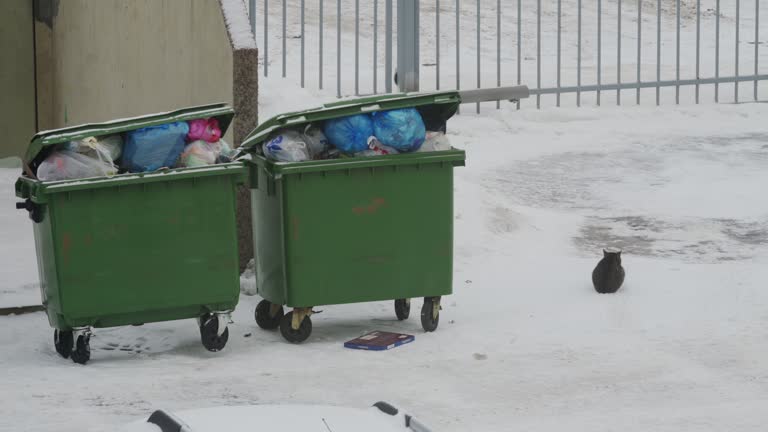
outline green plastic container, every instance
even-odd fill
[[[26,172],[16,183],[16,195],[25,200],[16,207],[28,210],[33,221],[42,297],[51,326],[55,328],[55,346],[61,355],[85,364],[89,357],[88,342],[91,328],[120,326],[198,317],[203,345],[215,352],[225,346],[228,335],[226,323],[239,298],[239,277],[235,213],[236,203],[236,185],[246,182],[247,172],[242,163],[236,163],[76,180],[44,182],[32,178],[31,174],[55,145],[84,137],[108,135],[166,123],[212,117],[217,117],[223,132],[230,124],[235,112],[226,105],[216,104],[104,123],[85,125],[38,133],[33,139],[25,158]]]
[[[257,287],[258,292],[265,300],[257,307],[256,320],[263,329],[279,328],[288,341],[301,342],[311,334],[311,316],[313,306],[387,300],[394,300],[398,319],[408,318],[411,298],[425,297],[421,323],[428,332],[438,327],[440,298],[452,292],[453,231],[453,167],[464,165],[465,152],[458,150],[288,163],[271,162],[258,154],[261,144],[274,132],[282,129],[360,113],[409,107],[419,108],[429,131],[444,128],[446,122],[457,110],[460,100],[456,91],[423,95],[392,95],[339,102],[315,109],[278,116],[259,126],[242,144],[253,153],[250,161]],[[282,304],[295,309],[283,316]]]

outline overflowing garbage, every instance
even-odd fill
[[[426,130],[425,124],[419,111],[415,108],[404,108],[335,118],[307,125],[303,129],[285,128],[274,133],[262,144],[262,151],[265,157],[273,161],[282,162],[289,162],[356,157],[384,156],[415,152],[444,151],[451,150],[450,142],[443,132]]]
[[[36,175],[40,181],[56,181],[108,176],[124,173],[144,173],[166,168],[176,168],[197,167],[231,162],[236,152],[222,137],[222,131],[216,118],[207,118],[150,126],[123,133],[92,137],[71,141],[56,146],[53,150],[38,166]],[[312,142],[319,148],[321,144]],[[316,136],[313,130],[311,136]]]

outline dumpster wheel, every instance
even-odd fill
[[[255,310],[255,319],[259,327],[266,330],[274,330],[280,327],[281,320],[284,314],[282,305],[274,304],[266,300],[262,300],[257,306]]]
[[[72,361],[78,364],[86,364],[90,359],[90,333],[85,333],[77,336],[75,343],[74,348],[71,353],[71,357]]]
[[[437,329],[439,323],[440,297],[425,297],[421,313],[421,321],[423,329],[427,332],[431,332]]]
[[[306,340],[310,335],[312,331],[312,324],[310,316],[312,312],[310,308],[295,308],[293,311],[289,312],[282,317],[280,324],[280,331],[284,338],[290,342],[295,343],[300,343]],[[298,316],[296,321],[300,320],[300,322],[295,323],[297,328],[294,328],[294,315]]]
[[[410,312],[410,299],[395,299],[394,304],[395,312],[398,320],[405,320],[409,318]]]
[[[215,352],[222,350],[225,346],[228,340],[228,329],[225,324],[223,331],[219,332],[219,326],[220,318],[215,314],[205,314],[200,319],[200,327],[201,341],[203,345],[208,351]]]
[[[62,330],[54,329],[54,344],[56,351],[61,357],[65,358],[69,358],[72,351],[74,345],[74,341],[73,332],[70,330]]]

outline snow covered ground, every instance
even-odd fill
[[[445,299],[440,329],[424,335],[416,318],[398,323],[390,302],[324,307],[325,313],[313,317],[316,330],[305,345],[288,345],[278,333],[260,331],[251,317],[258,298],[243,296],[234,317],[228,347],[217,355],[204,351],[192,320],[95,331],[92,362],[83,368],[58,357],[52,348],[52,334],[42,313],[0,318],[0,380],[0,430],[95,431],[146,415],[154,408],[177,410],[211,406],[274,403],[326,404],[363,407],[378,400],[392,401],[439,431],[494,430],[574,431],[763,430],[768,417],[768,377],[763,360],[768,353],[768,210],[762,186],[768,183],[767,104],[515,111],[510,105],[481,117],[465,114],[449,122],[450,139],[469,153],[467,167],[456,169],[455,295]],[[31,225],[25,214],[13,210],[12,183],[16,170],[1,171],[0,223],[3,301],[38,300]],[[591,290],[590,273],[605,245],[624,246],[627,283],[616,296],[597,295]],[[416,343],[378,354],[344,349],[341,343],[375,328],[416,334]],[[288,110],[317,97],[268,84],[263,85],[263,115]]]

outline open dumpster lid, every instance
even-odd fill
[[[461,101],[460,94],[456,91],[443,91],[445,92],[393,94],[366,97],[335,102],[311,109],[278,115],[262,123],[248,135],[239,148],[248,151],[265,141],[274,131],[289,127],[297,127],[311,123],[318,122],[330,119],[364,113],[413,107],[419,109],[424,119],[428,130],[433,130],[444,124],[446,120],[455,114]]]
[[[223,135],[230,125],[234,116],[234,111],[229,105],[222,103],[213,104],[190,107],[177,110],[115,120],[99,123],[90,123],[58,129],[38,132],[32,139],[24,158],[26,164],[35,165],[47,155],[51,146],[69,141],[81,139],[92,136],[100,136],[129,131],[149,126],[153,126],[175,122],[214,117],[218,119],[220,128]]]

